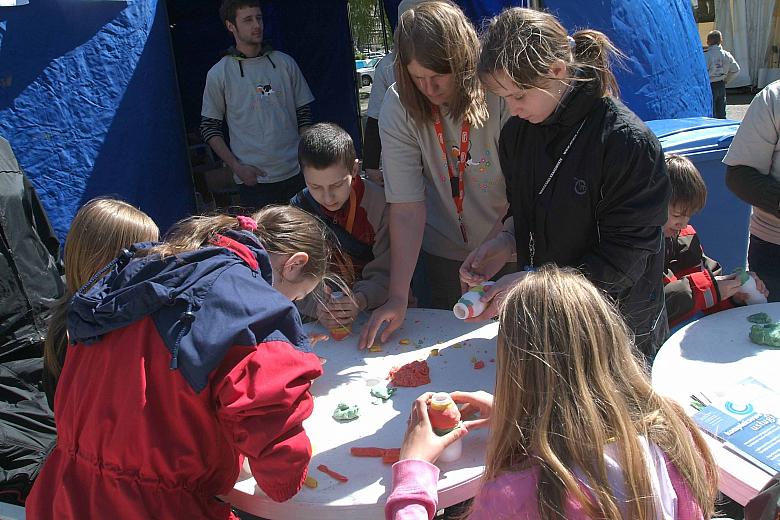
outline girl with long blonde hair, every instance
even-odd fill
[[[501,128],[509,116],[503,99],[484,91],[477,74],[479,43],[476,32],[460,8],[448,0],[425,1],[405,11],[400,17],[395,34],[395,85],[387,89],[379,118],[386,200],[390,204],[389,219],[391,258],[389,298],[386,304],[376,309],[361,333],[361,347],[371,346],[382,323],[389,322],[382,336],[383,343],[403,322],[407,307],[409,286],[418,257],[422,257],[426,281],[431,293],[431,308],[451,309],[463,293],[457,272],[463,260],[499,229],[495,224],[506,212],[506,187],[498,159],[498,142]]]
[[[268,206],[250,216],[196,216],[176,224],[161,244],[132,246],[92,278],[98,278],[77,291],[71,301],[67,318],[70,345],[58,386],[55,408],[58,438],[27,500],[27,515],[41,519],[110,517],[120,511],[126,518],[233,518],[229,504],[216,499],[231,489],[239,473],[239,454],[244,455],[260,488],[273,500],[285,501],[298,492],[306,476],[312,449],[302,425],[313,409],[310,383],[322,373],[321,363],[313,352],[293,301],[303,298],[330,276],[333,240],[319,220],[291,206]]]
[[[425,408],[429,393],[416,400],[401,452],[401,461],[394,466],[394,490],[387,502],[388,519],[426,518],[425,514],[412,514],[435,506],[437,468],[432,465],[447,443],[471,428],[491,426],[483,485],[474,502],[470,516],[471,520],[504,518],[581,519],[698,519],[712,517],[717,486],[717,471],[705,442],[694,423],[677,404],[654,393],[623,318],[598,289],[575,270],[547,266],[528,274],[510,289],[501,309],[497,357],[495,394],[453,392],[454,400],[480,412],[480,419],[465,423],[465,431],[450,437],[435,437]],[[414,488],[420,482],[427,493],[426,500],[412,499],[406,490]]]
[[[67,342],[66,317],[69,303],[74,294],[98,272],[120,254],[122,250],[137,242],[153,242],[159,239],[159,228],[146,213],[126,202],[108,197],[91,199],[79,209],[73,219],[66,237],[63,260],[65,270],[66,292],[53,308],[48,330],[44,345],[44,387],[50,408],[54,410],[54,398],[57,382],[66,356]]]

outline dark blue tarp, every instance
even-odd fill
[[[625,69],[615,69],[624,102],[644,120],[665,119],[711,115],[711,93],[699,36],[689,0],[542,0],[542,7],[557,16],[571,33],[580,28],[592,28],[604,32],[630,59],[625,62]],[[459,0],[458,3],[476,26],[480,29],[487,18],[510,6],[526,6],[527,2],[508,0]],[[396,25],[398,0],[383,0],[391,25]]]
[[[27,5],[0,9],[0,134],[9,139],[19,161],[34,184],[59,236],[63,239],[73,215],[82,203],[97,195],[112,194],[144,209],[163,228],[194,210],[193,189],[187,161],[182,120],[164,4],[153,0],[126,2],[59,0],[36,0]]]

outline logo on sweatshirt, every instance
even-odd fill
[[[575,177],[574,188],[575,193],[579,196],[585,195],[587,192],[587,184],[584,179],[580,179]]]

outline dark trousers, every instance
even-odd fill
[[[259,183],[253,186],[248,186],[244,184],[238,184],[239,199],[241,206],[252,211],[258,210],[270,204],[288,204],[290,199],[297,193],[305,187],[305,182],[302,173],[300,173],[288,179],[279,182],[271,183]]]
[[[712,82],[711,86],[713,102],[713,117],[722,119],[726,119],[726,96],[725,81]]]
[[[430,254],[422,251],[423,262],[426,281],[430,289],[430,308],[439,309],[451,309],[463,294],[460,285],[459,271],[462,261],[453,260]],[[493,281],[506,274],[516,272],[517,268],[516,263],[508,263],[493,277]]]
[[[780,245],[768,242],[750,234],[748,257],[749,269],[757,274],[759,278],[763,281],[769,291],[768,302],[776,302],[780,301]]]

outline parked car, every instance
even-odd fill
[[[373,83],[374,74],[376,65],[381,58],[377,57],[366,61],[364,68],[357,68],[356,73],[356,81],[358,81],[360,85],[364,87],[369,86]]]

